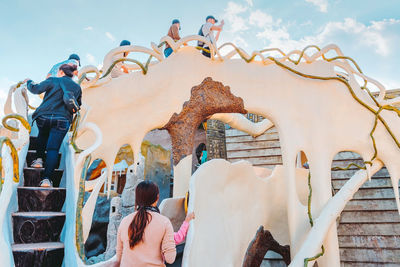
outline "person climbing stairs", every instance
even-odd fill
[[[65,221],[65,212],[62,211],[66,195],[66,188],[58,188],[64,171],[56,168],[53,179],[54,183],[54,187],[38,187],[41,180],[41,174],[44,169],[40,168],[24,167],[24,185],[17,188],[18,207],[18,211],[12,214],[13,236],[14,243],[12,249],[15,265],[17,267],[54,267],[61,266],[64,258],[64,244],[60,241],[60,237]],[[30,144],[28,153],[26,159],[27,166],[31,166],[32,161],[36,158],[36,137],[30,137]],[[59,154],[58,165],[60,164],[61,154]]]

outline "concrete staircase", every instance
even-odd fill
[[[349,202],[339,219],[338,232],[341,261],[341,266],[400,266],[400,217],[397,211],[392,187],[388,172],[385,168],[380,171],[355,194],[354,199]],[[257,166],[272,168],[277,165],[282,165],[282,160],[278,132],[274,128],[256,138],[234,129],[226,129],[226,141],[227,159],[232,162],[246,160]],[[342,152],[337,154],[332,163],[332,167],[338,166],[345,167],[352,161],[360,165],[362,161],[358,154],[350,152]],[[346,171],[332,171],[332,186],[336,193],[344,184],[358,169],[352,168]],[[268,254],[262,266],[286,266],[275,253]]]
[[[64,258],[64,245],[60,240],[60,235],[64,225],[65,219],[65,213],[61,212],[65,200],[66,194],[65,188],[58,188],[61,178],[63,174],[63,170],[57,169],[55,173],[54,182],[54,188],[41,188],[36,186],[38,186],[43,168],[36,168],[24,167],[24,186],[17,189],[18,201],[18,212],[12,214],[13,232],[14,243],[12,247],[15,265],[17,267],[52,267],[61,266]],[[28,167],[35,158],[36,150],[36,138],[32,136],[26,161]]]

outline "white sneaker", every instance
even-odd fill
[[[36,159],[31,163],[31,167],[38,168],[42,168],[43,166],[43,162],[42,158],[38,158]]]
[[[47,178],[43,179],[40,183],[40,187],[53,187],[52,182],[48,179]]]

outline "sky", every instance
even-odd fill
[[[277,47],[286,52],[296,49],[302,49],[311,43],[322,47],[332,43],[337,44],[346,55],[355,59],[366,75],[379,81],[388,89],[400,89],[400,0],[286,0],[282,1],[262,0],[242,0],[226,1],[204,0],[200,1],[178,0],[159,1],[153,0],[138,1],[134,0],[68,0],[64,1],[0,0],[0,115],[2,115],[4,102],[10,85],[28,77],[37,82],[42,81],[54,64],[64,60],[72,53],[80,54],[82,65],[101,65],[104,57],[110,50],[118,46],[120,41],[124,39],[130,40],[132,44],[150,47],[150,42],[159,43],[160,38],[166,35],[172,20],[176,18],[181,21],[181,36],[196,34],[208,15],[214,15],[218,20],[225,19],[225,24],[218,45],[228,42],[233,42],[250,53],[255,50],[271,47]]]

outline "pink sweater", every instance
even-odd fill
[[[136,212],[127,216],[122,220],[118,230],[116,252],[117,260],[120,264],[120,267],[124,267],[133,266],[137,267],[160,266],[165,266],[164,260],[168,263],[172,263],[175,261],[176,253],[176,249],[174,239],[174,234],[172,224],[168,218],[158,213],[150,211],[152,218],[149,224],[146,226],[142,242],[138,243],[133,249],[130,249],[129,242],[128,229]]]
[[[189,223],[185,221],[184,221],[181,226],[178,232],[174,233],[174,240],[176,245],[177,245],[184,241],[187,234],[188,229],[189,227]]]

